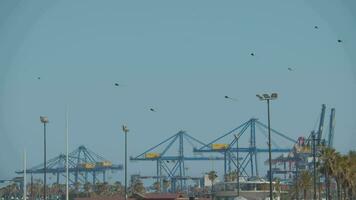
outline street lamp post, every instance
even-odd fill
[[[122,128],[123,131],[125,135],[125,200],[127,200],[127,133],[129,132],[129,128],[128,130],[127,126],[123,125]]]
[[[49,122],[48,117],[44,116],[40,116],[40,120],[42,124],[43,122],[44,128],[44,170],[43,168],[44,172],[44,183],[43,190],[44,200],[46,200],[46,173],[47,169],[46,164],[46,124]]]
[[[314,176],[313,180],[314,192],[313,191],[314,200],[316,200],[317,199],[316,186],[317,173],[316,170],[316,152],[315,133],[313,130],[312,135],[312,139],[313,155],[313,176]]]
[[[241,196],[240,195],[240,171],[239,156],[238,147],[239,149],[238,141],[239,137],[236,135],[235,134],[236,142],[236,155],[237,159],[236,163],[237,167],[237,174],[236,178],[237,182],[237,197]]]
[[[26,150],[24,150],[24,156],[23,160],[24,164],[24,168],[23,183],[23,200],[27,200],[27,159]]]
[[[295,177],[296,187],[296,200],[299,200],[299,156],[297,152],[296,154],[295,166],[296,168],[296,177],[295,175],[296,179]]]
[[[261,95],[257,94],[256,96],[262,101],[267,101],[268,122],[268,138],[269,156],[269,178],[270,186],[269,190],[270,196],[270,200],[274,199],[273,198],[272,187],[272,168],[271,151],[271,135],[270,118],[270,101],[273,100],[277,99],[278,95],[277,93],[272,93],[271,95],[267,94],[263,94]]]
[[[66,107],[66,113],[65,117],[66,123],[65,122],[66,127],[66,131],[64,132],[66,132],[65,136],[66,140],[66,196],[65,200],[69,200],[69,126],[68,111]]]

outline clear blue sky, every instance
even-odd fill
[[[118,1],[110,0],[48,1],[2,0],[0,6],[0,178],[14,177],[13,170],[21,168],[22,149],[27,148],[30,166],[42,162],[42,127],[39,121],[39,115],[47,115],[51,121],[48,128],[49,158],[64,152],[64,108],[68,103],[70,112],[70,148],[73,149],[82,144],[117,163],[123,160],[123,137],[120,126],[125,123],[130,127],[130,155],[135,155],[182,129],[203,141],[208,142],[252,117],[266,121],[266,107],[256,99],[255,94],[262,92],[279,92],[280,98],[272,104],[272,126],[294,138],[310,133],[318,119],[322,102],[328,106],[327,118],[331,107],[336,107],[336,127],[335,146],[341,153],[356,148],[356,108],[354,104],[356,100],[356,4],[353,0],[335,1],[316,0],[312,1],[279,0],[261,1]],[[146,164],[132,163],[130,173],[154,174],[154,163]],[[225,94],[237,98],[237,102],[225,101]],[[191,169],[191,175],[199,175],[200,170]],[[113,87],[114,82],[123,83],[124,87]],[[158,112],[150,112],[149,107],[154,107]],[[255,53],[254,57],[250,56],[251,51]],[[295,70],[288,71],[288,66]]]

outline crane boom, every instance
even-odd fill
[[[320,118],[319,127],[317,135],[317,145],[320,145],[322,136],[323,128],[324,124],[325,114],[326,105],[324,104],[322,104],[322,109]]]
[[[335,108],[333,108],[332,107],[330,116],[329,129],[328,144],[329,147],[333,147],[334,129],[335,131]]]

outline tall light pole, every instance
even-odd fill
[[[277,99],[278,95],[277,93],[272,93],[271,95],[267,94],[263,94],[261,95],[257,94],[256,96],[262,101],[266,101],[267,103],[268,121],[268,138],[269,156],[269,175],[270,189],[269,187],[270,193],[270,200],[274,199],[273,198],[272,187],[272,167],[271,150],[271,135],[270,118],[270,101],[273,100]]]
[[[23,183],[24,184],[23,187],[23,200],[27,200],[27,161],[26,150],[24,150],[24,154],[23,157],[24,155],[23,162],[24,168]]]
[[[296,155],[295,165],[296,169],[296,176],[295,180],[296,184],[296,200],[299,200],[299,155],[298,153],[294,154]]]
[[[68,125],[69,127],[68,111],[66,107],[65,124],[65,129],[66,147],[66,198],[64,199],[69,200],[69,134]]]
[[[312,139],[313,155],[313,176],[314,176],[313,180],[314,192],[313,191],[314,200],[316,200],[317,199],[316,186],[317,173],[316,170],[316,144],[315,133],[314,131],[310,134],[312,134]]]
[[[127,126],[123,125],[122,128],[123,131],[125,135],[125,200],[127,200],[127,133],[129,132],[129,128],[128,130]]]
[[[40,120],[42,124],[43,122],[44,128],[44,170],[43,168],[44,172],[44,184],[43,188],[44,200],[46,200],[46,170],[47,172],[46,163],[46,124],[49,122],[48,117],[44,116],[40,116]]]
[[[237,174],[236,178],[237,182],[237,197],[241,196],[240,195],[240,171],[239,156],[238,148],[239,148],[238,142],[239,136],[235,135],[236,143],[236,155],[237,159],[236,163],[237,167]]]

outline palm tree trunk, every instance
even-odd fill
[[[214,200],[213,189],[214,191],[214,181],[212,181],[211,192],[211,196],[212,200]]]
[[[338,179],[336,179],[337,194],[337,199],[340,200],[341,200],[341,196],[340,189],[341,191],[340,187],[340,184]]]
[[[305,188],[303,191],[304,196],[304,200],[308,199],[307,198],[307,190]]]
[[[325,179],[325,186],[326,194],[325,192],[326,196],[326,200],[327,200],[331,199],[329,197],[329,189],[330,191],[329,184],[329,179],[327,171],[327,169],[325,169],[325,175],[324,173]]]

